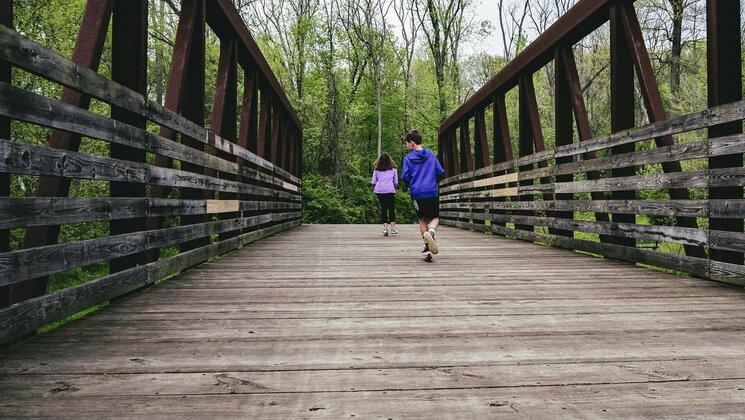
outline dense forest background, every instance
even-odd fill
[[[408,129],[416,128],[424,134],[424,145],[435,150],[438,124],[576,2],[576,0],[492,0],[494,15],[479,14],[479,0],[233,0],[298,113],[304,128],[303,221],[307,223],[377,223],[377,203],[370,185],[372,164],[380,151],[388,151],[400,165],[404,154],[401,138]],[[635,4],[669,115],[703,110],[706,106],[706,41],[705,0],[639,0]],[[15,28],[38,42],[71,57],[86,0],[17,0],[14,4]],[[574,48],[593,134],[597,136],[610,133],[609,100],[609,30],[603,25]],[[162,104],[181,4],[175,0],[150,0],[148,97]],[[534,75],[539,106],[546,111],[542,123],[547,147],[553,147],[553,69],[551,64]],[[54,97],[61,87],[16,70],[13,84]],[[213,97],[219,46],[215,34],[208,33],[206,98]],[[75,180],[70,196],[108,196],[107,183]],[[47,132],[39,127],[14,122],[13,135],[16,140],[43,143]],[[78,239],[106,235],[105,226],[93,223],[68,227],[61,234]],[[398,223],[414,222],[413,208],[405,191],[399,191],[397,197]],[[36,180],[32,177],[13,177],[13,196],[33,195]],[[517,124],[517,90],[508,95],[509,124],[515,136]],[[81,150],[106,156],[107,143],[86,139]],[[110,49],[107,45],[99,72],[110,75]],[[93,111],[108,114],[107,105],[93,101]],[[647,121],[642,107],[638,105],[637,124]],[[209,100],[205,124],[210,124]],[[21,235],[13,235],[16,245]]]

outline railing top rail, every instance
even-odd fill
[[[505,92],[517,85],[521,74],[536,71],[552,60],[554,56],[553,51],[559,45],[571,46],[598,28],[608,20],[612,0],[581,0],[530,44],[463,104],[450,115],[439,127],[440,134],[452,128],[464,117],[485,106],[492,102],[492,96],[497,93]],[[636,0],[626,0],[632,2]]]

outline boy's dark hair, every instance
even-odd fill
[[[378,159],[374,162],[374,166],[375,170],[381,171],[385,171],[397,167],[395,161],[391,158],[389,154],[385,152],[382,152]]]
[[[411,141],[418,145],[422,144],[422,137],[421,133],[417,130],[409,130],[404,138],[404,141],[407,142]]]

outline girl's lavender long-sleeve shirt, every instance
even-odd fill
[[[392,168],[385,171],[374,170],[372,178],[372,184],[374,187],[374,193],[379,194],[395,193],[398,183],[398,176],[396,168]]]

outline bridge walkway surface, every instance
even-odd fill
[[[247,246],[155,286],[120,299],[83,318],[0,351],[0,417],[94,417],[115,416],[295,418],[514,417],[735,417],[745,414],[745,291],[734,287],[510,239],[446,227],[437,232],[442,252],[429,264],[419,256],[418,226],[402,225],[398,236],[383,237],[377,225],[303,225]]]

